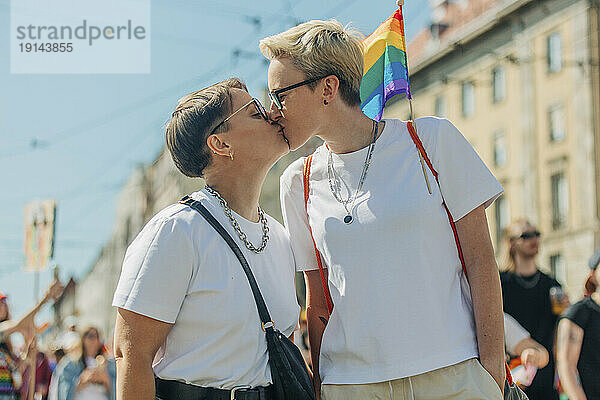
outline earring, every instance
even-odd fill
[[[324,105],[328,105],[328,101],[327,100],[323,100]]]
[[[232,152],[229,152],[229,156],[232,162],[234,159],[234,157]]]

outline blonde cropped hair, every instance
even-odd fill
[[[360,84],[364,68],[362,35],[356,31],[349,29],[333,18],[327,21],[314,20],[303,23],[278,34],[262,39],[259,46],[262,53],[267,59],[289,58],[294,66],[306,75],[306,79],[311,79],[333,75],[337,76],[340,82],[339,88],[342,99],[350,106],[360,105]],[[309,85],[311,89],[315,89],[317,82]]]

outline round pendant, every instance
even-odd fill
[[[350,215],[346,215],[343,220],[346,224],[351,224],[353,221],[353,217]]]

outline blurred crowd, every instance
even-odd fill
[[[40,333],[33,320],[43,305],[58,297],[62,291],[62,285],[56,280],[48,289],[43,299],[20,320],[12,320],[6,296],[0,292],[0,400],[107,400],[115,398],[116,371],[114,358],[111,353],[110,346],[106,344],[98,328],[90,326],[82,328],[78,326],[76,317],[70,316],[63,321],[64,331],[57,335],[50,345],[43,349],[38,346],[37,336]],[[12,334],[20,335],[21,345],[13,347]]]
[[[518,220],[509,225],[505,231],[507,259],[500,271],[505,315],[505,336],[507,360],[515,379],[532,400],[577,399],[600,399],[600,267],[600,250],[591,256],[588,267],[589,275],[583,285],[585,289],[585,297],[577,302],[571,302],[558,281],[540,270],[535,258],[539,251],[541,233],[527,220]],[[116,370],[110,344],[105,341],[97,327],[80,327],[73,315],[62,322],[64,329],[47,349],[38,348],[36,338],[38,331],[34,322],[35,316],[42,306],[60,296],[63,288],[56,280],[47,290],[43,299],[19,321],[11,319],[7,296],[0,292],[0,400],[101,400],[114,399]],[[295,339],[310,367],[309,346],[305,311],[302,311]],[[16,348],[11,341],[12,334],[21,334],[23,344]]]

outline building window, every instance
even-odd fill
[[[499,67],[494,68],[492,72],[492,92],[493,102],[496,103],[503,101],[506,97],[506,75],[505,68],[501,66],[497,66]]]
[[[474,85],[473,82],[464,82],[462,85],[462,113],[463,117],[469,117],[473,115],[475,110]]]
[[[503,238],[504,230],[510,222],[510,211],[506,195],[503,195],[495,201],[495,219],[496,237],[496,241],[499,246]]]
[[[551,273],[554,278],[558,281],[562,283],[566,282],[566,264],[564,258],[561,253],[557,253],[550,256],[550,263]]]
[[[562,45],[560,33],[556,32],[547,37],[547,62],[548,72],[555,73],[561,71],[563,66],[562,53]]]
[[[566,133],[566,129],[564,108],[561,103],[550,107],[548,111],[548,116],[550,139],[551,141],[555,142],[564,140]]]
[[[506,139],[505,135],[503,131],[499,131],[494,134],[493,152],[494,156],[494,163],[496,167],[501,167],[505,165],[507,161],[508,156],[507,151]]]
[[[441,95],[436,97],[435,102],[435,115],[438,117],[446,117],[447,115],[447,107],[446,100],[444,96]]]
[[[569,203],[568,195],[569,195],[567,180],[563,172],[560,172],[551,176],[552,204],[552,226],[555,230],[564,227],[568,219]]]

